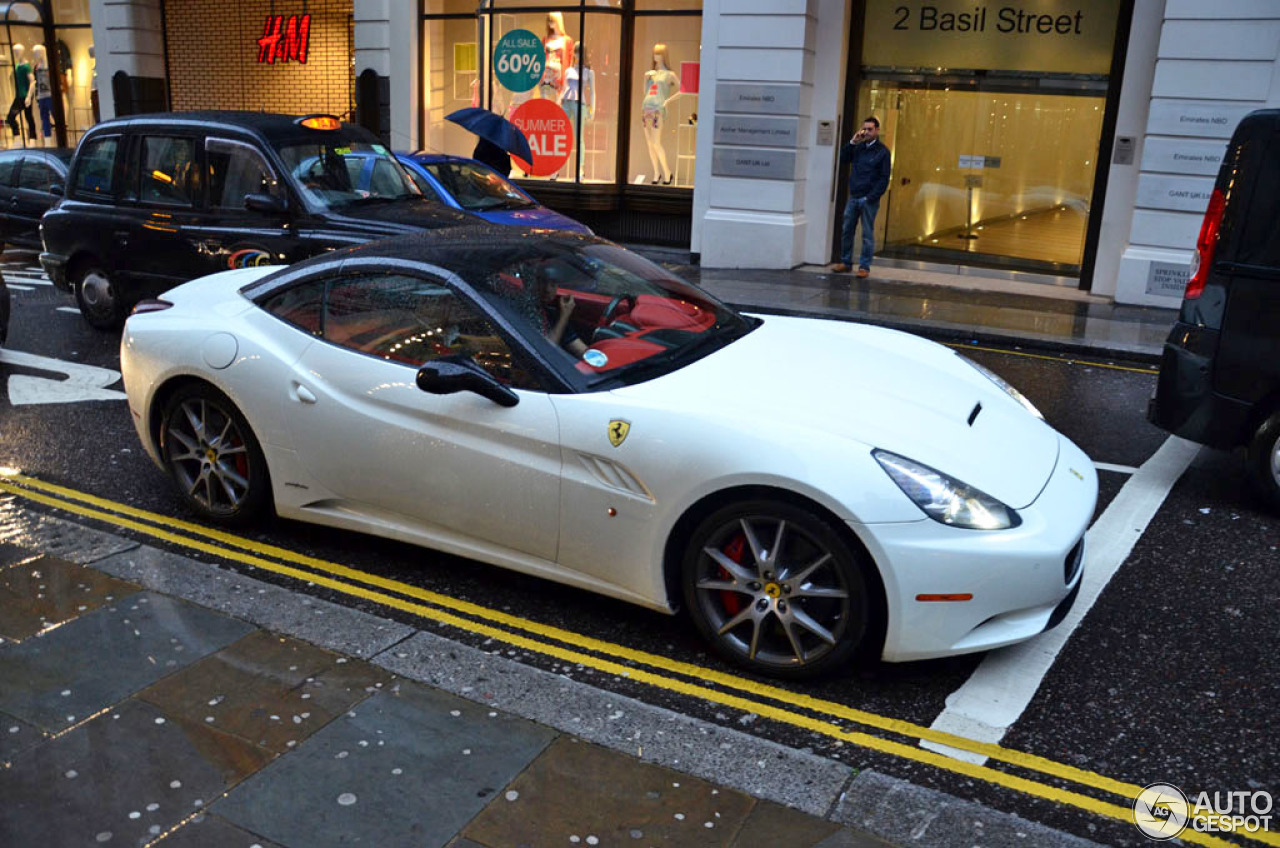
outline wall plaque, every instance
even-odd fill
[[[800,111],[800,87],[796,85],[749,83],[719,83],[716,87],[716,98],[715,107],[717,112],[741,112],[772,115],[798,115]]]
[[[1215,181],[1207,177],[1189,177],[1142,174],[1139,179],[1136,201],[1138,207],[1203,213],[1206,209]]]
[[[1195,175],[1216,176],[1226,151],[1226,144],[1220,140],[1207,140],[1157,137],[1147,139],[1142,156],[1142,170]]]
[[[799,117],[762,117],[735,115],[716,115],[714,127],[714,144],[768,146],[793,148],[797,145],[799,129]]]
[[[1149,268],[1146,286],[1146,294],[1152,295],[1182,298],[1189,276],[1189,265],[1186,264],[1152,261]]]
[[[1262,104],[1242,105],[1229,103],[1197,102],[1158,98],[1151,101],[1147,130],[1148,134],[1195,136],[1228,139],[1241,119],[1251,111]]]
[[[730,147],[717,147],[713,148],[712,173],[717,176],[788,180],[794,180],[796,176],[797,155],[794,150]]]

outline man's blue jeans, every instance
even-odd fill
[[[879,199],[868,203],[865,198],[856,198],[852,197],[848,199],[844,212],[842,232],[842,262],[847,265],[852,265],[854,231],[859,218],[861,219],[862,235],[862,246],[858,267],[870,269],[875,243],[874,221],[878,211]]]

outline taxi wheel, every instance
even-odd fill
[[[1255,433],[1248,450],[1248,465],[1251,478],[1259,491],[1268,501],[1274,510],[1280,511],[1280,410],[1276,410],[1268,417]]]
[[[125,310],[116,287],[112,282],[109,275],[97,264],[88,264],[81,268],[74,281],[74,289],[77,305],[86,322],[97,330],[111,330],[119,328],[123,323]]]
[[[229,398],[207,384],[193,384],[178,391],[166,403],[161,424],[160,445],[163,462],[187,504],[201,517],[224,524],[242,525],[263,517],[270,512],[270,485],[264,455],[248,423]]]
[[[762,500],[732,504],[705,518],[692,535],[684,557],[682,576],[685,603],[697,628],[719,654],[734,663],[759,674],[796,679],[824,674],[848,662],[866,634],[870,607],[861,558],[823,518],[802,507],[782,501]]]

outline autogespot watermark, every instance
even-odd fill
[[[1273,799],[1270,793],[1263,791],[1202,792],[1192,801],[1176,786],[1166,783],[1155,783],[1144,788],[1133,802],[1133,821],[1140,831],[1151,839],[1161,841],[1173,839],[1188,828],[1203,833],[1257,832],[1271,829]]]

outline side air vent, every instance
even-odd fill
[[[578,454],[579,458],[585,468],[598,482],[607,487],[650,500],[654,499],[643,484],[621,465],[597,456]]]
[[[967,421],[969,426],[973,426],[974,422],[982,410],[982,406],[980,402],[977,402],[969,415]]]

